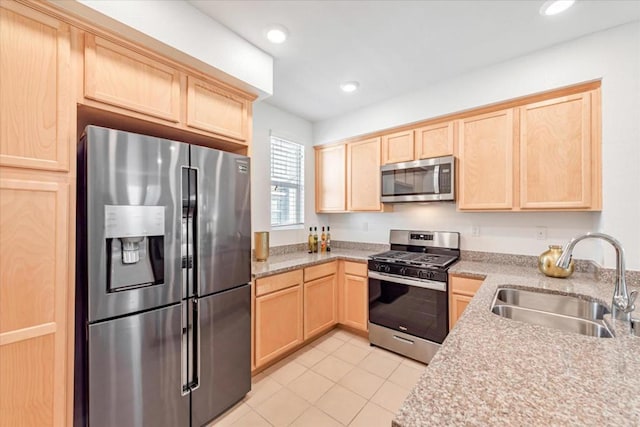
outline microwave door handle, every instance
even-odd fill
[[[433,182],[434,190],[434,194],[438,194],[440,193],[439,184],[439,179],[440,165],[435,165],[434,168]]]

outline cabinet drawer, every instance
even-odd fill
[[[450,276],[450,280],[451,292],[473,296],[477,291],[482,284],[484,280],[457,276]]]
[[[304,281],[307,282],[313,280],[330,275],[336,274],[337,270],[336,265],[336,260],[331,262],[325,263],[305,268],[304,271]]]
[[[364,277],[368,277],[368,269],[366,263],[360,263],[356,262],[344,261],[344,273],[346,274],[359,276]]]
[[[89,99],[113,106],[122,108],[177,123],[179,119],[180,95],[180,78],[178,70],[174,69],[152,59],[120,46],[90,34],[86,34],[85,43],[84,96]]]
[[[293,286],[298,285],[302,283],[303,273],[302,269],[284,273],[261,278],[256,280],[256,296],[260,296]]]

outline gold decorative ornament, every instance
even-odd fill
[[[558,245],[549,245],[549,249],[544,252],[539,256],[538,263],[538,267],[541,272],[549,277],[562,278],[569,277],[574,271],[575,266],[573,260],[571,260],[569,267],[566,269],[556,266],[556,262],[562,253],[562,246]]]

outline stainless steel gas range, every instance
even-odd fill
[[[448,268],[460,258],[459,233],[449,232],[390,230],[391,251],[370,256],[368,263],[369,313],[369,339],[371,344],[385,348],[427,364],[435,354],[448,333]]]

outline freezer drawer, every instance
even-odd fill
[[[200,339],[199,387],[192,392],[192,427],[202,426],[244,397],[251,387],[250,358],[250,323],[251,317],[250,284],[209,296],[198,300]]]
[[[182,396],[181,365],[181,337],[182,333],[181,304],[167,307],[109,321],[90,325],[88,334],[89,358],[89,427],[129,426],[134,427],[163,427],[189,426],[189,395]]]

